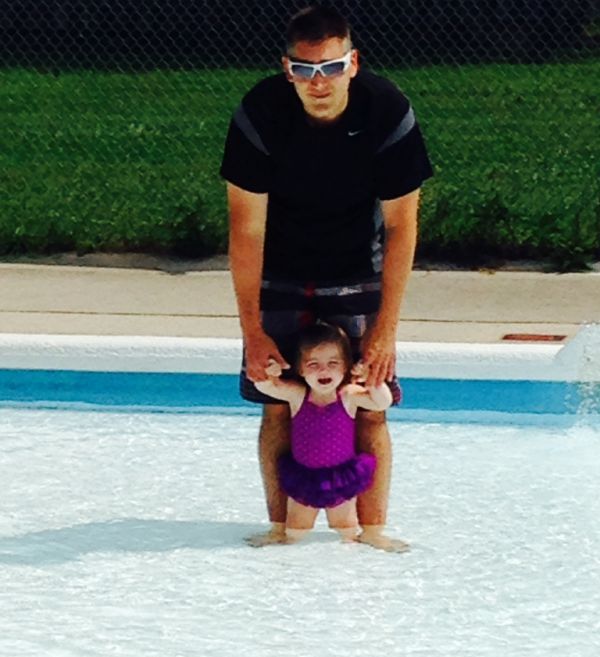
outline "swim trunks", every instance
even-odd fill
[[[367,279],[351,281],[344,284],[282,282],[263,280],[260,300],[262,324],[265,331],[275,342],[284,358],[293,366],[296,359],[297,343],[299,332],[318,321],[326,322],[341,327],[346,333],[350,340],[355,361],[360,360],[360,342],[367,329],[376,317],[381,302],[381,279],[377,276]],[[244,359],[240,376],[240,393],[244,399],[258,403],[286,403],[259,392],[246,375]],[[392,393],[393,403],[398,404],[401,399],[401,388],[395,376],[388,384]],[[294,375],[290,370],[285,370],[282,377],[291,379]]]

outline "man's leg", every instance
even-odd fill
[[[248,537],[247,542],[254,547],[260,547],[270,544],[283,542],[285,538],[285,529],[287,497],[280,487],[277,466],[277,461],[282,454],[289,450],[290,438],[290,413],[288,404],[264,404],[262,420],[259,435],[259,459],[269,518],[272,524],[271,529],[265,533],[261,533]]]
[[[372,486],[358,497],[357,502],[358,516],[362,531],[357,540],[387,551],[401,552],[409,549],[409,545],[398,539],[391,539],[383,534],[387,518],[387,513],[391,476],[392,453],[390,437],[384,412],[362,411],[357,414],[357,435],[358,451],[372,454],[377,458],[377,463]]]
[[[287,497],[279,485],[278,466],[278,458],[290,449],[290,412],[288,404],[264,404],[263,413],[259,436],[259,458],[268,513],[270,521],[276,523],[286,523],[286,513]]]

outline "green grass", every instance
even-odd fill
[[[453,254],[467,259],[483,252],[510,257],[535,257],[552,259],[557,267],[575,267],[600,254],[600,157],[598,136],[600,132],[600,90],[594,81],[600,76],[600,62],[540,66],[502,65],[437,69],[434,83],[429,70],[391,74],[401,86],[408,89],[423,124],[438,174],[426,193],[422,216],[422,246],[434,253]]]
[[[141,251],[203,256],[226,248],[226,213],[223,182],[217,176],[223,142],[230,115],[246,89],[265,74],[261,71],[219,70],[207,71],[156,71],[140,75],[83,71],[54,75],[25,70],[4,70],[0,72],[0,253],[48,253],[67,250],[88,251]],[[425,188],[421,217],[420,252],[450,259],[474,260],[483,255],[553,259],[559,268],[574,267],[600,255],[600,176],[598,147],[600,91],[594,81],[600,78],[600,61],[571,64],[435,67],[387,72],[411,98],[424,132],[437,175]]]

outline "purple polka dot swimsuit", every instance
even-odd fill
[[[292,454],[297,462],[309,468],[330,467],[338,465],[355,456],[354,442],[355,438],[355,419],[350,416],[344,406],[339,393],[336,401],[325,406],[319,406],[310,401],[307,394],[299,411],[292,419],[291,438]]]
[[[319,406],[310,401],[307,393],[297,414],[292,418],[291,439],[291,454],[284,455],[279,462],[279,471],[282,487],[289,496],[302,504],[319,508],[336,506],[365,490],[371,485],[375,467],[375,457],[369,454],[355,454],[355,420],[348,414],[339,394],[334,402],[325,406]]]

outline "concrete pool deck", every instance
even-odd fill
[[[0,333],[21,334],[240,338],[240,333],[234,294],[225,258],[195,264],[193,268],[150,269],[135,267],[0,263]],[[403,306],[397,337],[402,342],[489,343],[507,342],[508,335],[543,336],[564,336],[564,342],[574,336],[583,324],[600,322],[600,272],[557,274],[532,271],[450,271],[414,270],[411,276]]]

